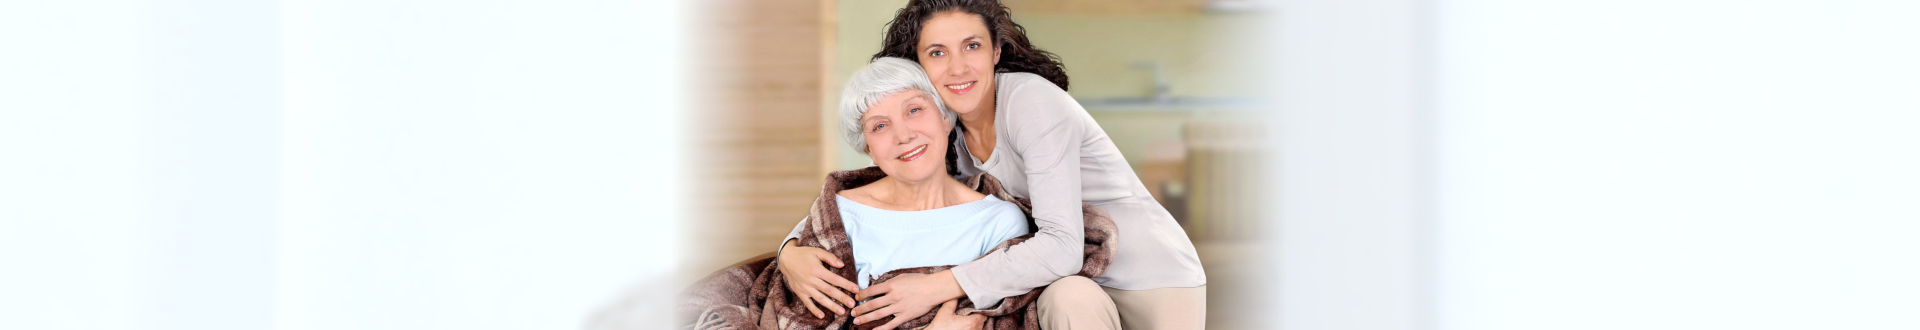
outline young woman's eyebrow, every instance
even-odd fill
[[[931,42],[927,44],[922,48],[930,49],[936,47],[944,47],[945,45],[939,42]],[[976,41],[983,38],[978,35],[970,35],[961,39],[961,41]]]

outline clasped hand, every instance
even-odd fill
[[[976,314],[962,316],[955,313],[957,301],[964,293],[948,271],[931,274],[906,274],[862,290],[854,283],[833,273],[828,267],[839,268],[846,266],[844,262],[826,250],[812,247],[797,246],[794,241],[789,241],[778,257],[779,267],[789,289],[815,317],[826,318],[824,310],[839,314],[846,314],[845,306],[855,306],[855,299],[866,301],[853,308],[856,324],[862,324],[890,316],[895,318],[874,330],[892,330],[908,320],[917,318],[938,306],[939,310],[927,329],[979,329],[987,317]],[[850,297],[848,292],[858,292]]]
[[[941,310],[929,328],[940,329],[965,329],[978,328],[986,317],[978,314],[963,316],[954,315],[956,300],[965,294],[954,279],[950,271],[942,271],[934,274],[908,274],[897,276],[883,283],[875,284],[858,292],[855,298],[865,302],[854,309],[855,324],[863,324],[891,316],[895,318],[874,330],[890,330],[907,321],[919,317],[938,306]]]

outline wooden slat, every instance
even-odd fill
[[[829,17],[832,1],[756,0],[703,1],[691,25],[697,32],[691,44],[693,63],[689,71],[697,73],[689,82],[698,95],[691,95],[687,143],[691,150],[686,161],[691,170],[687,219],[683,220],[689,261],[682,265],[689,273],[704,274],[743,258],[771,251],[798,220],[804,217],[822,185],[825,138],[820,127],[825,65],[830,62],[831,47],[823,33],[833,31]]]

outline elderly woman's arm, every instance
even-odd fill
[[[779,269],[789,289],[814,316],[824,318],[827,312],[844,315],[855,302],[851,298],[851,293],[859,291],[857,284],[833,274],[826,266],[837,268],[846,266],[844,262],[826,250],[812,247],[795,246],[800,233],[808,223],[804,217],[786,239],[777,251],[776,258]]]

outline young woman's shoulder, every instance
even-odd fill
[[[1063,127],[1084,128],[1083,126],[1092,124],[1091,118],[1084,108],[1065,91],[1040,76],[1029,73],[1015,72],[999,74],[997,81],[1001,94],[997,95],[1004,111],[1008,133],[1018,140],[1046,135]]]
[[[1008,72],[996,74],[996,82],[1000,90],[1007,96],[1030,96],[1034,95],[1057,96],[1066,96],[1067,92],[1043,77],[1035,74],[1024,72]]]

